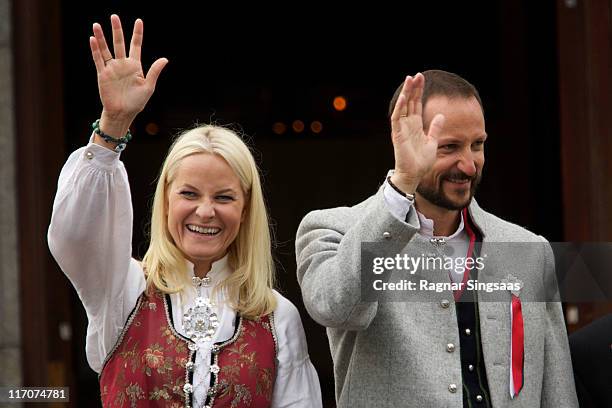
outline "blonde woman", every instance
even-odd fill
[[[111,15],[114,55],[109,50],[100,24],[94,24],[90,43],[103,109],[88,145],[71,154],[60,175],[48,236],[51,252],[79,294],[89,318],[86,347],[89,365],[99,374],[102,404],[109,407],[137,406],[250,407],[321,407],[320,383],[308,355],[304,332],[297,309],[273,289],[274,275],[268,222],[256,165],[248,148],[234,132],[217,126],[202,126],[183,133],[172,145],[160,173],[153,204],[150,247],[141,263],[131,257],[132,215],[130,191],[126,171],[119,157],[130,138],[128,127],[150,98],[167,59],[156,60],[145,77],[139,60],[144,28],[141,19],[135,22],[128,56],[126,55],[120,19]]]

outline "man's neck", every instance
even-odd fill
[[[435,205],[417,195],[415,202],[416,209],[427,218],[432,220],[434,224],[433,236],[442,236],[447,237],[453,234],[457,229],[460,223],[461,217],[459,210],[449,210]]]

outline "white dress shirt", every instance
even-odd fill
[[[94,371],[101,372],[105,359],[117,341],[126,321],[146,286],[143,269],[131,255],[132,228],[133,220],[130,190],[126,170],[117,153],[91,142],[72,153],[61,171],[48,234],[49,247],[56,260],[77,291],[88,316],[86,353],[89,364]],[[322,407],[321,394],[318,376],[309,358],[304,330],[297,307],[274,290],[277,301],[274,318],[278,347],[278,364],[271,407]],[[202,341],[197,354],[194,375],[194,406],[203,406],[210,383],[211,344],[229,339],[235,333],[236,313],[225,300],[225,293],[219,290],[215,309],[220,323],[211,342]],[[184,336],[182,323],[183,313],[194,304],[196,288],[188,288],[180,293],[170,294],[173,322],[176,330]],[[232,272],[225,257],[213,264],[208,275],[212,280],[211,288],[203,288],[205,295],[210,296],[210,290]],[[188,262],[191,275],[194,266]]]
[[[469,238],[464,228],[464,221],[462,212],[460,212],[461,216],[460,223],[456,231],[448,237],[438,236],[434,236],[434,221],[426,217],[421,213],[416,210],[413,200],[407,198],[395,190],[386,179],[383,189],[384,198],[388,209],[394,217],[404,223],[410,211],[416,211],[418,221],[420,225],[413,225],[413,227],[418,229],[418,233],[425,238],[429,239],[434,238],[443,238],[445,242],[445,251],[449,257],[466,259],[469,244]],[[464,272],[452,269],[449,272],[450,277],[453,282],[458,283],[463,280]],[[391,170],[388,175],[393,174]]]

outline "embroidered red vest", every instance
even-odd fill
[[[106,358],[100,377],[101,399],[104,407],[190,407],[192,403],[191,387],[196,351],[195,344],[175,331],[171,323],[170,300],[158,291],[151,295],[141,295],[115,346]],[[273,325],[273,314],[254,320],[249,320],[238,316],[236,331],[230,340],[213,345],[211,357],[211,385],[207,394],[206,407],[220,407],[269,407],[276,377],[276,341]]]

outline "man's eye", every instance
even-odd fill
[[[484,141],[478,141],[474,143],[473,146],[478,150],[482,149],[484,146]]]
[[[445,145],[439,146],[439,149],[442,150],[447,151],[451,151],[455,149],[456,147],[456,145],[454,144],[449,144]]]

